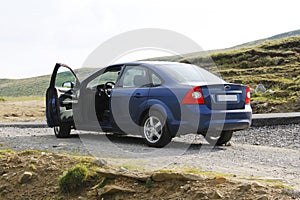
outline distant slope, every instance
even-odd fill
[[[245,47],[254,46],[268,41],[281,39],[289,37],[298,36],[300,36],[300,29],[298,30],[287,32],[280,34],[275,35],[267,38],[253,41],[249,42],[239,45],[235,46],[229,49],[233,49]]]
[[[252,93],[252,105],[256,113],[277,112],[300,111],[300,36],[295,36],[277,40],[270,40],[258,45],[225,51],[211,54],[210,57],[196,56],[188,57],[180,59],[179,62],[189,62],[209,69],[221,75],[223,79],[229,82],[239,83],[251,86],[252,90],[256,88],[258,84],[263,84],[268,91],[265,93]],[[212,68],[212,61],[216,67]]]
[[[150,58],[145,60],[169,61],[171,61],[178,62],[183,58],[194,56],[201,56],[215,53],[220,52],[229,51],[229,50],[245,48],[249,47],[253,47],[258,45],[269,41],[287,38],[287,37],[300,36],[300,29],[298,30],[292,31],[280,34],[275,35],[267,38],[262,39],[249,42],[231,47],[223,49],[207,50],[208,51],[190,53],[190,54],[170,56],[160,57]]]
[[[44,75],[46,76],[41,76],[32,78],[20,79],[0,79],[0,97],[12,97],[31,96],[44,96],[46,91],[46,90],[49,86],[51,75]],[[74,70],[80,80],[83,79],[91,74],[98,69],[90,68],[80,68],[82,69],[78,69]]]
[[[264,39],[264,42],[258,42],[259,44],[252,46],[255,42],[247,45],[243,45],[239,48],[234,48],[223,50],[214,51],[206,52],[188,54],[183,57],[179,56],[173,56],[149,59],[184,62],[192,63],[205,68],[220,75],[224,79],[229,82],[239,83],[249,85],[252,89],[252,105],[255,113],[300,111],[300,36],[287,37],[290,35],[299,35],[300,30],[269,37],[274,39]],[[0,79],[0,97],[11,96],[28,96],[32,95],[39,96],[44,96],[45,92],[50,80],[50,75],[31,78],[14,80]],[[81,77],[86,77],[96,69],[79,69],[75,71]],[[264,93],[255,93],[254,91],[258,84],[263,84],[268,91]]]

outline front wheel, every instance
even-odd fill
[[[210,145],[219,146],[223,145],[224,144],[225,144],[231,140],[233,133],[233,131],[222,131],[220,135],[221,136],[214,136],[206,135],[205,138]]]
[[[171,137],[166,124],[166,118],[160,113],[156,111],[153,111],[145,116],[142,122],[142,133],[145,139],[145,143],[149,146],[156,147],[163,147],[167,145],[171,141],[172,137]]]
[[[71,127],[69,124],[62,124],[59,126],[54,127],[54,132],[56,137],[59,138],[66,138],[70,137]]]

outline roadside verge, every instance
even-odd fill
[[[300,112],[293,112],[291,113],[278,113],[258,114],[253,114],[252,123],[252,127],[272,126],[277,125],[299,124],[300,124]],[[47,125],[45,121],[39,121],[35,122],[18,122],[4,123],[0,123],[0,128],[3,127],[27,128],[47,128]]]

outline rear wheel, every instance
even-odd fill
[[[142,122],[142,133],[145,139],[146,144],[153,147],[162,147],[166,146],[170,142],[172,138],[169,133],[166,123],[166,118],[160,113],[156,111],[147,114],[144,118]]]
[[[54,127],[54,132],[56,137],[59,138],[66,138],[70,137],[71,127],[71,125],[69,124],[63,124],[65,123],[62,124],[59,126]]]
[[[221,136],[211,136],[209,135],[205,136],[205,138],[210,145],[220,146],[224,144],[225,144],[231,140],[233,133],[233,131],[222,131],[220,135]]]

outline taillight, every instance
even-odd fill
[[[205,104],[205,102],[203,94],[201,89],[200,86],[197,86],[193,88],[186,94],[181,103],[184,104]]]
[[[250,104],[251,94],[250,95],[251,90],[249,86],[247,86],[246,89],[246,95],[245,102],[246,104]]]

